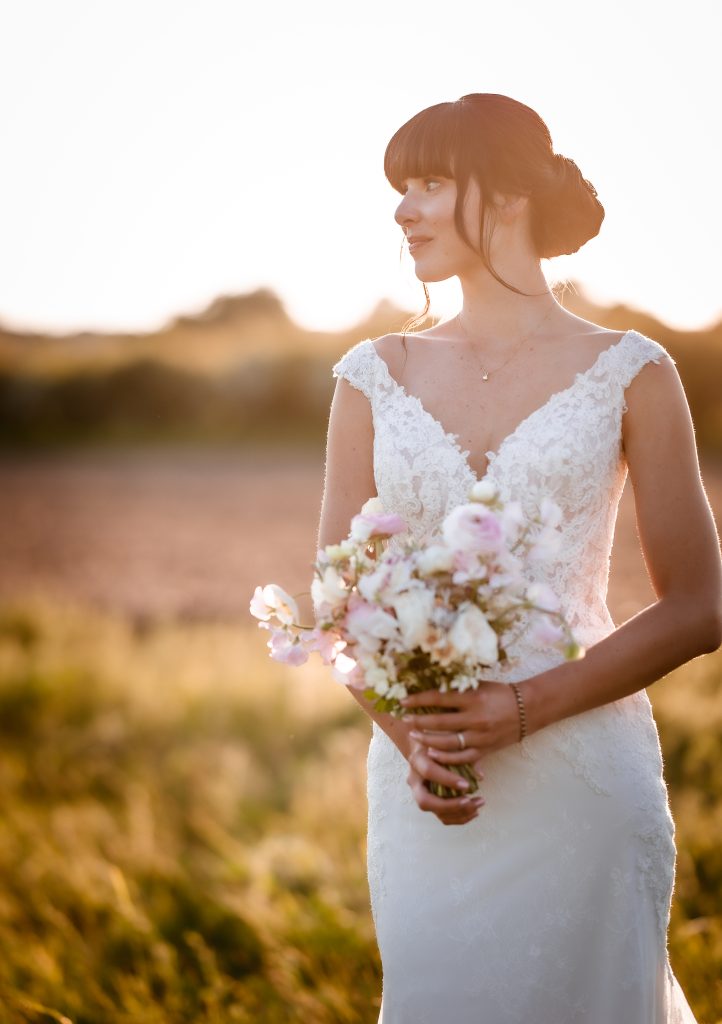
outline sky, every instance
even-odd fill
[[[472,92],[502,92],[532,106],[548,123],[556,150],[573,158],[595,186],[607,212],[602,232],[575,255],[543,262],[548,280],[575,280],[597,302],[625,302],[682,329],[702,328],[722,317],[722,141],[718,45],[722,35],[721,0],[688,0],[684,5],[612,0],[596,5],[565,1],[369,0],[356,6],[325,0],[291,3],[227,0],[0,0],[0,137],[4,143],[0,197],[0,320],[6,327],[50,332],[154,330],[178,315],[197,313],[218,296],[271,287],[301,326],[326,332],[352,327],[384,297],[415,313],[424,307],[423,291],[393,215],[400,198],[383,176],[384,149],[397,128],[422,108]],[[434,317],[452,316],[461,306],[457,280],[429,285]]]

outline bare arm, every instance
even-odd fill
[[[360,510],[365,501],[377,494],[373,470],[373,426],[371,408],[365,395],[343,378],[338,378],[330,410],[327,442],[325,476],[318,534],[318,548],[339,542],[348,535],[351,520]],[[350,692],[364,710],[386,733],[407,759],[410,750],[409,727],[389,714],[377,712],[359,691],[348,688]]]
[[[623,443],[634,494],[638,530],[647,569],[658,600],[587,651],[585,659],[560,665],[521,683],[531,732],[550,723],[624,697],[642,689],[693,658],[717,649],[722,642],[722,568],[719,539],[700,475],[693,424],[684,390],[673,362],[665,358],[658,364],[648,363],[626,391],[627,409],[623,421]]]

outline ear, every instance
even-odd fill
[[[503,223],[511,224],[521,216],[526,208],[529,201],[529,197],[524,195],[503,194],[495,191],[494,196],[494,203],[498,217]]]

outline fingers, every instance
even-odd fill
[[[465,797],[451,798],[438,797],[426,788],[418,774],[411,771],[409,778],[410,785],[416,801],[421,810],[433,813],[446,825],[458,825],[467,823],[477,817],[481,806],[484,804],[484,798],[478,795]]]
[[[400,702],[404,708],[416,708],[428,706],[435,706],[448,708],[461,707],[468,703],[468,699],[465,699],[463,695],[456,691],[441,692],[440,690],[426,690],[409,695]]]
[[[426,749],[429,756],[438,763],[451,765],[474,764],[479,761],[485,752],[478,748],[474,747],[468,747],[462,750],[440,750],[431,746]],[[483,773],[479,773],[477,769],[476,773],[479,778],[483,778]]]
[[[416,730],[451,732],[461,731],[478,725],[479,719],[478,713],[470,711],[459,711],[455,713],[443,712],[438,714],[428,713],[421,713],[413,715],[405,714],[401,720]]]
[[[417,775],[424,781],[434,782],[460,792],[461,794],[470,787],[467,780],[461,777],[458,773],[444,767],[431,757],[424,748],[417,746],[412,752],[409,758],[409,764]]]

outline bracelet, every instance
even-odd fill
[[[520,740],[526,737],[527,733],[527,727],[525,707],[521,692],[518,683],[510,683],[516,698],[519,713],[520,723]]]

